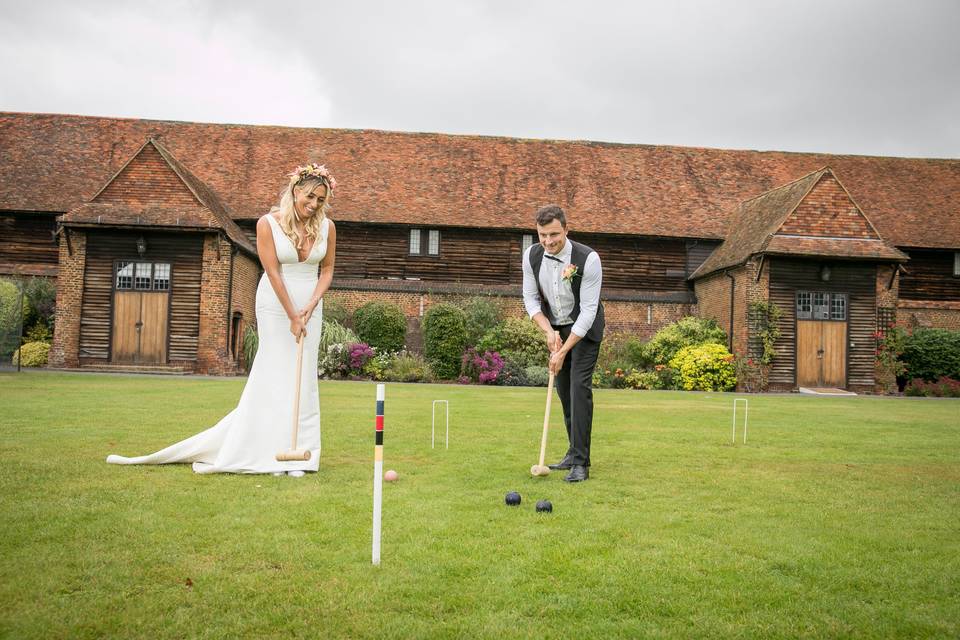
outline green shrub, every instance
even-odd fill
[[[329,320],[334,321],[345,327],[349,326],[351,319],[351,314],[339,300],[325,297],[323,300],[323,316],[324,320]]]
[[[949,397],[956,398],[960,397],[960,381],[945,376],[934,382],[928,382],[919,378],[913,380],[905,387],[905,395],[910,396],[941,397]]]
[[[358,336],[352,331],[333,319],[328,319],[325,317],[323,321],[323,328],[318,350],[320,357],[327,353],[329,346],[335,344],[347,344],[360,342]]]
[[[631,333],[615,332],[605,336],[601,343],[594,380],[594,386],[606,388],[610,387],[617,388],[626,386],[623,380],[617,379],[616,370],[627,372],[634,369],[645,369],[651,364],[646,356],[645,345],[641,339]]]
[[[258,348],[259,341],[257,332],[254,327],[249,326],[244,333],[242,340],[242,351],[245,368],[248,374],[252,367]]]
[[[503,358],[503,367],[498,378],[498,384],[505,386],[529,386],[529,381],[526,372],[526,368],[507,358]]]
[[[19,289],[14,282],[0,278],[0,336],[11,335],[19,339],[21,323],[21,310],[19,306],[21,303],[21,294]]]
[[[27,342],[50,342],[52,338],[52,334],[51,327],[44,322],[39,320],[23,333]]]
[[[656,371],[640,370],[633,369],[625,377],[625,383],[629,388],[641,390],[650,390],[659,388],[660,382],[660,378]]]
[[[429,365],[421,355],[402,351],[393,357],[383,372],[383,379],[392,382],[430,382],[432,378],[432,373]]]
[[[424,352],[434,374],[441,379],[452,379],[457,377],[461,368],[461,358],[467,344],[466,313],[458,307],[448,303],[440,303],[430,307],[424,315],[423,324]]]
[[[681,349],[687,347],[710,343],[721,345],[725,345],[727,338],[726,333],[719,327],[715,321],[688,316],[659,330],[647,344],[645,348],[645,356],[653,364],[669,364]]]
[[[318,355],[318,377],[326,379],[342,378],[350,372],[350,355],[347,343],[332,343],[327,347],[326,351],[320,351]]]
[[[491,351],[499,353],[504,359],[524,368],[531,366],[546,366],[549,360],[549,351],[543,331],[528,319],[508,318],[505,322],[491,329],[479,342],[476,347],[479,352]]]
[[[361,375],[368,377],[373,380],[378,381],[384,380],[386,371],[395,357],[394,353],[382,352],[377,353],[364,364],[361,369]]]
[[[42,324],[52,331],[54,319],[56,300],[56,289],[54,281],[50,278],[38,277],[31,277],[24,282],[24,294],[27,301],[24,320],[24,327],[33,327],[38,324]]]
[[[723,391],[732,390],[736,384],[734,357],[723,345],[712,343],[707,343],[694,346],[683,347],[670,362],[670,367],[678,372],[680,387],[686,390]]]
[[[525,368],[525,373],[527,380],[527,386],[546,387],[549,381],[549,371],[548,367],[539,365],[533,365]]]
[[[601,343],[597,366],[608,370],[612,365],[641,369],[652,365],[646,354],[646,346],[640,338],[632,334],[620,332],[615,332],[606,335]]]
[[[358,308],[353,314],[353,329],[360,340],[378,351],[385,352],[397,352],[404,348],[406,332],[406,319],[398,306],[387,302],[377,301],[371,301]]]
[[[912,379],[920,378],[932,383],[942,377],[948,377],[955,380],[960,379],[960,331],[952,331],[944,329],[917,329],[913,334],[907,337],[901,358],[906,366],[906,376]]]
[[[47,366],[50,344],[45,342],[27,342],[21,348],[14,352],[12,363],[17,364],[18,357],[22,358],[20,365],[26,367],[38,367]]]
[[[492,329],[503,321],[503,310],[500,304],[492,298],[479,296],[470,299],[462,306],[466,315],[467,347],[476,346],[477,342]]]

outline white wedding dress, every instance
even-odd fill
[[[290,449],[291,443],[297,344],[289,328],[289,320],[265,273],[259,283],[256,296],[256,310],[259,347],[247,382],[236,408],[211,428],[152,454],[138,457],[108,456],[107,462],[113,464],[149,464],[192,463],[196,473],[270,473],[318,470],[321,444],[320,412],[317,379],[317,357],[322,328],[322,299],[307,325],[301,375],[298,448],[310,450],[311,456],[308,461],[276,461],[276,453]],[[324,219],[320,235],[306,260],[300,263],[295,247],[272,215],[268,214],[285,285],[295,307],[301,309],[313,294],[318,280],[318,265],[326,254],[329,219]]]

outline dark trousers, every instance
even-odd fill
[[[556,388],[562,404],[565,424],[569,443],[568,455],[572,464],[590,466],[590,449],[593,415],[592,376],[598,360],[600,343],[582,338],[567,355],[562,366],[555,379]],[[564,341],[570,336],[572,325],[555,327]]]

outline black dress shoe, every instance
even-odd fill
[[[567,470],[571,469],[573,465],[571,461],[569,456],[565,456],[560,462],[550,465],[547,467],[552,470]]]
[[[585,481],[589,476],[589,472],[587,467],[582,465],[572,465],[570,472],[563,480],[571,483]]]

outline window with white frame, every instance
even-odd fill
[[[812,319],[812,295],[810,292],[802,291],[797,293],[796,298],[796,314],[798,319]]]
[[[954,252],[953,276],[960,277],[960,252]]]
[[[134,289],[145,290],[151,289],[151,278],[152,264],[148,262],[135,262],[134,285]]]
[[[437,229],[431,229],[427,230],[414,228],[410,229],[409,244],[409,255],[420,255],[439,256],[440,252],[440,231]]]
[[[153,290],[169,290],[170,286],[170,264],[166,263],[154,263],[153,284]]]
[[[800,291],[796,292],[796,317],[800,320],[826,320],[845,321],[847,317],[847,310],[848,300],[846,294],[821,292]]]
[[[171,287],[171,263],[156,263],[136,261],[116,261],[115,266],[114,288],[118,290],[169,291]]]
[[[115,288],[119,290],[133,289],[133,275],[134,265],[132,262],[122,261],[117,263],[115,284]]]
[[[522,243],[521,252],[523,253],[533,245],[533,234],[522,234]]]
[[[410,229],[409,246],[409,253],[413,255],[419,255],[421,252],[421,229]]]

